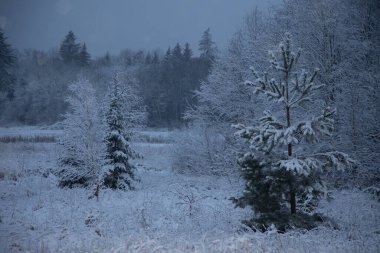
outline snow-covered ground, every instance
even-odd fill
[[[235,209],[229,198],[240,195],[244,183],[240,178],[207,176],[189,176],[175,173],[171,167],[173,150],[178,144],[174,142],[170,131],[143,131],[132,146],[145,158],[135,161],[140,182],[136,184],[136,191],[122,191],[102,190],[98,200],[89,197],[92,193],[92,189],[61,189],[57,187],[57,180],[51,172],[56,166],[56,149],[54,143],[0,143],[0,252],[380,252],[380,203],[370,195],[357,190],[334,192],[332,201],[321,203],[320,210],[336,221],[340,230],[324,227],[306,232],[293,232],[284,234],[243,232],[240,221],[250,217],[250,210]],[[37,134],[41,135],[58,134],[57,130],[25,129],[0,129],[0,136],[10,134],[24,135]]]

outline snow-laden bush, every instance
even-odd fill
[[[98,180],[101,173],[101,167],[103,163],[104,153],[105,148],[103,143],[104,133],[104,127],[99,112],[99,106],[96,100],[95,91],[92,85],[87,79],[80,77],[76,82],[72,83],[69,87],[71,94],[65,99],[69,106],[68,112],[64,115],[65,119],[62,123],[63,130],[63,134],[59,139],[59,163],[60,167],[58,173],[60,179],[59,184],[63,187],[72,187],[76,185],[87,186],[98,184]]]
[[[175,141],[177,145],[174,146],[173,151],[174,160],[173,167],[175,171],[182,173],[187,173],[197,175],[205,174],[206,175],[229,175],[238,173],[238,168],[236,162],[237,153],[236,152],[236,142],[233,136],[229,136],[223,135],[224,131],[220,128],[211,125],[201,124],[195,124],[181,132],[177,132]]]

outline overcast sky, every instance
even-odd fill
[[[125,48],[137,50],[142,49],[152,50],[158,48],[166,50],[168,46],[173,46],[178,42],[182,43],[189,42],[195,52],[198,47],[198,42],[204,30],[209,27],[214,38],[219,48],[225,48],[229,40],[242,22],[244,15],[255,6],[265,10],[270,6],[269,2],[273,3],[280,2],[280,0],[0,0],[0,25],[5,31],[9,43],[19,49],[30,48],[43,50],[57,48],[69,30],[72,30],[77,37],[77,42],[85,42],[90,53],[95,56],[105,55],[106,50],[115,55]]]

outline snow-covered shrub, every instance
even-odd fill
[[[133,130],[141,128],[146,126],[147,120],[147,110],[143,99],[140,93],[139,88],[139,83],[134,69],[130,69],[123,72],[117,73],[117,79],[119,83],[121,95],[123,100],[122,109],[126,133],[130,138],[133,134]]]
[[[372,194],[370,195],[374,195],[372,196],[379,201],[380,201],[380,189],[379,187],[371,186],[372,187],[368,187],[363,190],[363,191]]]
[[[81,76],[76,82],[72,83],[69,87],[71,94],[66,98],[69,108],[68,112],[64,115],[65,119],[62,123],[64,133],[59,139],[59,163],[60,167],[58,173],[60,179],[59,184],[63,187],[72,187],[76,185],[87,186],[98,184],[98,178],[101,173],[101,165],[103,164],[104,150],[103,138],[104,134],[104,129],[101,118],[99,114],[99,106],[96,100],[95,93],[91,83]]]
[[[177,144],[173,149],[174,160],[173,165],[174,170],[181,173],[199,175],[208,175],[212,174],[219,175],[229,175],[238,172],[238,168],[236,162],[236,152],[234,148],[235,139],[233,138],[229,139],[221,129],[211,125],[203,124],[195,124],[190,127],[176,134],[176,141]]]
[[[238,32],[231,41],[227,51],[213,61],[211,71],[206,80],[201,83],[200,89],[195,92],[198,103],[186,111],[184,118],[191,122],[188,135],[178,148],[178,160],[176,168],[189,171],[196,169],[205,173],[217,173],[230,174],[238,170],[238,166],[236,162],[237,157],[236,153],[241,150],[241,143],[236,139],[230,126],[239,123],[251,124],[257,114],[267,107],[258,98],[253,96],[250,92],[250,87],[244,84],[245,80],[252,76],[251,72],[243,66],[254,64],[258,66],[263,65],[263,52],[256,50],[267,43],[262,40],[252,39],[263,33],[264,29],[261,14],[254,12],[252,18],[247,19],[243,31]],[[248,103],[253,106],[247,106]]]
[[[296,53],[292,51],[291,35],[287,32],[277,50],[269,53],[273,78],[267,72],[261,78],[252,67],[253,74],[257,79],[253,82],[247,80],[246,84],[254,87],[255,93],[264,95],[268,100],[276,103],[279,107],[276,112],[266,111],[255,126],[235,125],[238,135],[249,144],[250,151],[246,153],[238,160],[247,183],[242,197],[232,199],[235,204],[240,207],[251,206],[256,213],[256,217],[248,224],[265,229],[273,222],[283,231],[290,227],[303,227],[308,229],[313,228],[316,221],[321,221],[318,216],[311,216],[304,212],[297,212],[297,201],[304,200],[312,208],[319,196],[326,192],[326,186],[321,176],[326,170],[343,170],[355,163],[346,154],[333,150],[326,150],[318,144],[327,136],[331,136],[334,129],[334,118],[335,110],[328,107],[323,108],[320,115],[309,116],[312,110],[302,113],[308,106],[306,102],[316,100],[315,92],[324,86],[316,81],[318,69],[310,74],[303,69],[299,70],[296,68],[301,52],[300,48]]]

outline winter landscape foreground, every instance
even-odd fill
[[[264,233],[247,231],[240,221],[249,218],[251,214],[250,208],[243,209],[235,208],[229,198],[239,195],[244,184],[244,180],[238,176],[196,176],[177,173],[172,167],[173,159],[180,131],[159,130],[138,132],[133,139],[132,147],[145,157],[134,161],[137,168],[136,174],[140,180],[134,191],[100,190],[99,199],[89,198],[93,191],[85,188],[59,188],[57,178],[51,173],[57,165],[56,143],[26,141],[37,137],[58,137],[62,131],[47,128],[25,127],[21,128],[0,128],[0,252],[380,252],[380,204],[373,195],[359,190],[333,190],[331,200],[322,202],[318,208],[319,212],[323,213],[335,223],[319,227],[310,231],[296,230],[283,234],[270,230]],[[8,141],[12,137],[19,137],[18,141]]]

